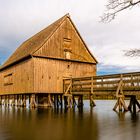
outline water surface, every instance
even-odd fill
[[[109,139],[118,140],[139,140],[140,136],[140,126],[139,113],[133,114],[129,112],[124,113],[120,113],[112,111],[115,101],[105,100],[101,101],[99,99],[96,103],[96,107],[91,110],[87,101],[84,102],[84,106],[83,110],[75,108],[76,109],[60,110],[62,109],[57,110],[49,108],[47,109],[36,109],[9,107],[0,107],[0,140],[111,140]]]

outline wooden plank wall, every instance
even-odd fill
[[[34,60],[30,59],[28,60],[27,60],[15,65],[0,72],[0,94],[5,94],[9,93],[7,94],[20,93],[32,93],[33,91],[33,61]],[[5,81],[5,77],[7,78],[8,75],[10,75],[12,76],[8,79],[10,79],[10,83],[4,83],[7,82],[9,81]]]
[[[63,91],[63,78],[85,76],[91,76],[96,75],[96,64],[82,63],[78,62],[74,62],[58,60],[41,58],[33,58],[34,60],[34,91],[37,93],[62,93]]]
[[[69,19],[68,19],[63,22],[63,23],[55,32],[50,38],[39,50],[34,53],[34,55],[39,56],[46,56],[56,58],[61,58],[65,59],[65,51],[68,50],[71,52],[71,58],[69,59],[76,60],[87,62],[94,62],[96,63],[94,59],[90,54],[87,49],[85,45],[81,39],[79,35],[72,24]]]

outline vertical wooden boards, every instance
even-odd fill
[[[94,64],[78,62],[63,60],[52,59],[40,58],[36,58],[36,57],[22,62],[4,70],[0,72],[0,94],[4,94],[33,93],[63,93],[63,78],[73,77],[86,76],[96,75],[96,64]],[[8,85],[4,85],[4,77],[10,74],[12,74],[12,84]]]
[[[63,93],[63,78],[73,77],[86,76],[96,75],[96,66],[95,64],[83,63],[77,62],[73,62],[60,60],[41,58],[33,58],[34,60],[34,92],[39,93]]]
[[[96,59],[92,56],[87,47],[73,23],[69,16],[65,16],[47,28],[43,30],[22,44],[12,56],[8,63],[5,65],[14,64],[8,68],[4,67],[3,71],[0,72],[0,93],[2,94],[8,93],[6,94],[21,93],[63,93],[63,78],[73,77],[86,76],[92,76],[96,75],[96,63],[97,63]],[[32,59],[24,60],[17,64],[15,60],[19,60],[19,58],[24,58],[28,56],[32,56]]]
[[[75,60],[81,61],[84,62],[89,62],[96,63],[96,61],[92,56],[88,50],[87,47],[81,38],[75,27],[69,18],[66,18],[61,25],[54,33],[46,42],[41,48],[34,53],[34,55],[39,56],[44,56],[56,58],[61,58],[66,59],[65,52],[65,51],[69,51],[71,52],[71,56],[70,59]]]
[[[15,65],[0,72],[0,94],[9,93],[7,94],[20,93],[29,93],[33,91],[33,63],[32,59],[28,59],[30,60],[27,60]],[[12,84],[6,84],[8,85],[4,84],[4,80],[7,75],[10,75],[8,74],[12,74],[10,79],[10,81],[12,77]]]

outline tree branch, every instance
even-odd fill
[[[101,21],[104,22],[109,22],[115,18],[116,14],[124,10],[130,8],[128,7],[132,7],[139,4],[140,2],[140,0],[109,0],[108,3],[108,5],[106,5],[107,11],[108,12],[105,12],[101,18]]]
[[[133,57],[140,56],[140,49],[131,49],[129,50],[125,50],[124,53],[125,51],[124,55],[126,56]]]

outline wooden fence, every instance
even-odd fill
[[[122,92],[123,92],[124,95],[140,95],[140,72],[135,72],[131,73],[127,73],[108,75],[95,76],[85,77],[81,77],[64,79],[63,82],[64,91],[64,95],[75,94],[86,94],[103,95],[114,95],[116,96]]]

